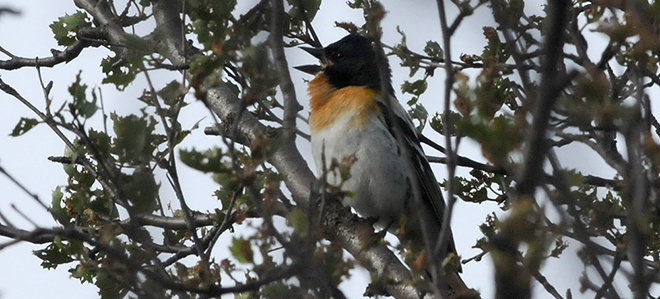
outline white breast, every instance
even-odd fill
[[[391,136],[382,120],[375,115],[368,120],[361,130],[351,122],[352,115],[346,114],[322,130],[312,134],[311,142],[318,175],[322,174],[321,152],[325,150],[326,166],[330,167],[333,158],[340,162],[343,158],[353,156],[357,159],[350,169],[351,177],[342,184],[342,191],[349,191],[352,196],[346,196],[343,202],[356,210],[361,216],[371,218],[378,218],[379,225],[386,226],[393,221],[397,221],[405,207],[405,202],[410,189],[405,169],[405,164],[400,156],[395,139]],[[337,187],[341,182],[338,172],[328,172],[328,183]]]

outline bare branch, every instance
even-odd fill
[[[542,76],[538,93],[539,97],[535,105],[532,124],[527,136],[527,143],[525,151],[525,160],[523,166],[523,170],[519,173],[517,189],[521,196],[532,196],[543,171],[543,165],[548,147],[546,133],[549,117],[555,102],[563,85],[559,85],[560,81],[566,76],[558,73],[557,69],[560,61],[564,40],[564,32],[569,1],[563,0],[559,1],[552,1],[549,5],[549,17],[548,34],[545,41],[545,55],[543,63]]]
[[[153,1],[153,12],[156,23],[156,42],[163,43],[157,46],[170,61],[175,68],[179,68],[187,65],[187,60],[184,50],[185,40],[182,39],[182,24],[180,14],[182,13],[180,10],[182,6],[181,0],[165,1]]]
[[[108,44],[108,38],[107,31],[102,28],[81,28],[77,33],[78,39],[71,45],[65,48],[65,50],[61,51],[53,49],[51,51],[52,56],[43,58],[26,58],[16,56],[1,48],[2,52],[10,56],[10,60],[0,60],[0,69],[9,70],[13,70],[25,67],[52,67],[61,63],[70,61],[77,57],[81,53],[83,49],[90,47],[97,47]]]
[[[275,65],[279,74],[280,81],[279,85],[282,92],[284,107],[283,128],[285,136],[295,137],[297,115],[303,108],[296,99],[295,90],[293,83],[290,76],[288,64],[284,52],[283,42],[284,16],[283,0],[271,0],[271,21],[269,41],[273,53],[273,57]]]

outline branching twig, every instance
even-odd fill
[[[81,53],[83,49],[90,47],[98,47],[107,43],[108,39],[108,35],[106,30],[102,28],[81,28],[78,32],[78,39],[71,45],[65,48],[65,50],[61,51],[53,49],[51,52],[52,56],[43,58],[27,58],[15,56],[8,51],[0,47],[0,51],[11,58],[8,60],[0,60],[0,69],[9,70],[13,70],[25,67],[35,67],[39,66],[44,67],[52,67],[61,63],[70,61],[77,57]]]

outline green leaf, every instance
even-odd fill
[[[123,174],[121,177],[122,186],[125,194],[131,204],[131,210],[135,213],[149,213],[155,211],[158,207],[156,198],[158,194],[159,187],[154,178],[154,174],[146,167],[139,167],[130,175]]]
[[[81,241],[75,240],[63,240],[59,237],[55,237],[52,243],[43,249],[34,251],[33,253],[42,260],[41,266],[47,269],[53,269],[62,264],[65,264],[73,261],[72,255],[73,256],[81,254],[84,247]]]
[[[101,62],[102,71],[106,76],[102,81],[102,83],[110,83],[115,85],[118,90],[123,91],[135,78],[138,72],[137,67],[132,64],[120,63],[121,57],[120,55],[116,55],[113,57],[108,57]]]
[[[173,80],[164,87],[164,88],[156,93],[163,99],[164,104],[171,106],[177,103],[183,93],[181,89],[181,85],[177,80]]]
[[[254,253],[252,249],[249,241],[242,238],[232,238],[232,244],[229,249],[232,254],[239,262],[244,263],[252,263],[253,261]]]
[[[97,98],[95,92],[92,93],[93,97],[92,101],[87,101],[86,95],[87,85],[81,83],[81,71],[76,75],[76,80],[68,89],[69,93],[73,96],[74,100],[72,107],[76,112],[79,115],[85,118],[89,118],[93,116],[98,109],[98,107],[96,104]]]
[[[76,169],[75,164],[63,163],[62,165],[65,172],[68,176],[72,177],[76,175],[78,173]],[[73,150],[67,146],[65,146],[64,155],[65,157],[69,157],[72,161],[76,160],[78,156],[78,152],[74,150]]]
[[[61,206],[62,200],[64,195],[61,190],[61,187],[57,186],[52,192],[52,197],[50,211],[51,214],[55,220],[62,224],[66,224],[69,223],[71,218],[65,209]]]
[[[304,0],[300,1],[296,0],[287,0],[288,3],[292,8],[288,13],[291,17],[296,18],[300,18],[300,10],[299,6],[302,6],[306,14],[307,20],[312,21],[320,8],[321,2],[320,0]]]
[[[71,257],[62,252],[59,248],[53,244],[44,249],[40,250],[33,251],[35,255],[42,260],[41,266],[46,269],[54,269],[58,266],[73,261]]]
[[[420,124],[416,127],[417,132],[420,133],[423,129],[424,128],[428,118],[428,112],[423,105],[421,105],[417,104],[412,107],[411,108],[408,112],[410,116],[413,120],[418,120]]]
[[[15,137],[22,135],[26,133],[33,128],[39,123],[38,120],[30,118],[21,117],[21,118],[10,134],[10,136]]]
[[[303,0],[302,3],[303,7],[305,7],[305,12],[306,10],[308,20],[311,21],[313,20],[319,9],[321,4],[321,0]]]
[[[275,282],[265,285],[260,289],[261,293],[261,297],[265,299],[273,299],[277,298],[282,299],[284,294],[292,295],[292,286],[285,283],[281,281],[275,281]],[[250,298],[248,295],[247,296],[242,298]],[[250,294],[246,292],[245,294],[247,295]],[[234,298],[239,298],[238,296]]]
[[[203,152],[199,152],[195,149],[187,150],[183,149],[179,151],[179,155],[182,162],[188,166],[192,168],[206,173],[210,172],[219,173],[231,173],[231,169],[226,165],[221,162],[223,155],[221,149],[217,148],[213,148]]]
[[[99,294],[102,299],[123,299],[129,290],[122,288],[121,284],[107,271],[99,271],[96,281],[95,285],[99,288]]]
[[[240,88],[234,83],[229,80],[225,80],[224,82],[227,86],[234,94],[239,95],[240,95]]]
[[[309,225],[309,221],[307,217],[307,213],[304,209],[298,208],[294,208],[287,216],[287,220],[289,224],[293,227],[296,233],[302,236],[306,236],[308,231]]]
[[[115,145],[114,151],[118,156],[119,163],[129,163],[135,165],[142,165],[151,160],[152,154],[156,147],[154,144],[156,137],[153,133],[155,126],[155,120],[145,116],[139,117],[135,115],[130,115],[122,117],[112,112],[111,118],[114,122],[113,127],[114,131],[117,136],[114,141]]]
[[[509,25],[509,26],[513,26],[518,23],[521,17],[523,16],[525,4],[523,0],[510,0],[508,4],[508,6],[506,10],[506,20]]]
[[[425,53],[431,57],[438,59],[443,59],[444,57],[444,52],[443,50],[437,42],[433,41],[427,41],[426,45],[423,50]]]
[[[402,93],[408,93],[419,96],[425,92],[428,86],[426,80],[422,79],[421,80],[417,80],[413,82],[405,81],[404,82],[401,87]]]
[[[69,269],[68,271],[71,275],[73,278],[77,278],[78,279],[82,282],[93,283],[94,276],[95,278],[96,276],[96,272],[80,264],[73,268]]]
[[[65,16],[61,17],[56,21],[49,26],[54,34],[59,46],[68,46],[72,44],[76,41],[76,34],[80,28],[91,27],[91,22],[87,21],[87,14],[81,11],[77,11],[77,12],[71,15],[66,14]]]
[[[105,158],[109,157],[111,149],[111,138],[104,132],[90,129],[88,133],[90,142],[93,144],[97,153],[101,157]]]
[[[450,111],[449,120],[450,118],[451,125],[448,130],[451,136],[455,136],[458,129],[456,124],[462,123],[463,117],[458,113],[454,111]],[[446,125],[441,114],[435,114],[431,120],[430,125],[432,129],[440,134],[444,135],[444,127]]]

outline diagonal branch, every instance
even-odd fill
[[[78,39],[73,44],[68,46],[62,51],[51,49],[52,56],[43,58],[27,58],[15,56],[10,53],[6,50],[0,47],[0,51],[11,57],[9,60],[0,60],[0,69],[9,70],[13,70],[25,67],[51,67],[64,62],[68,62],[79,56],[83,49],[90,47],[98,47],[107,43],[108,37],[107,31],[103,28],[81,28],[77,34]]]

